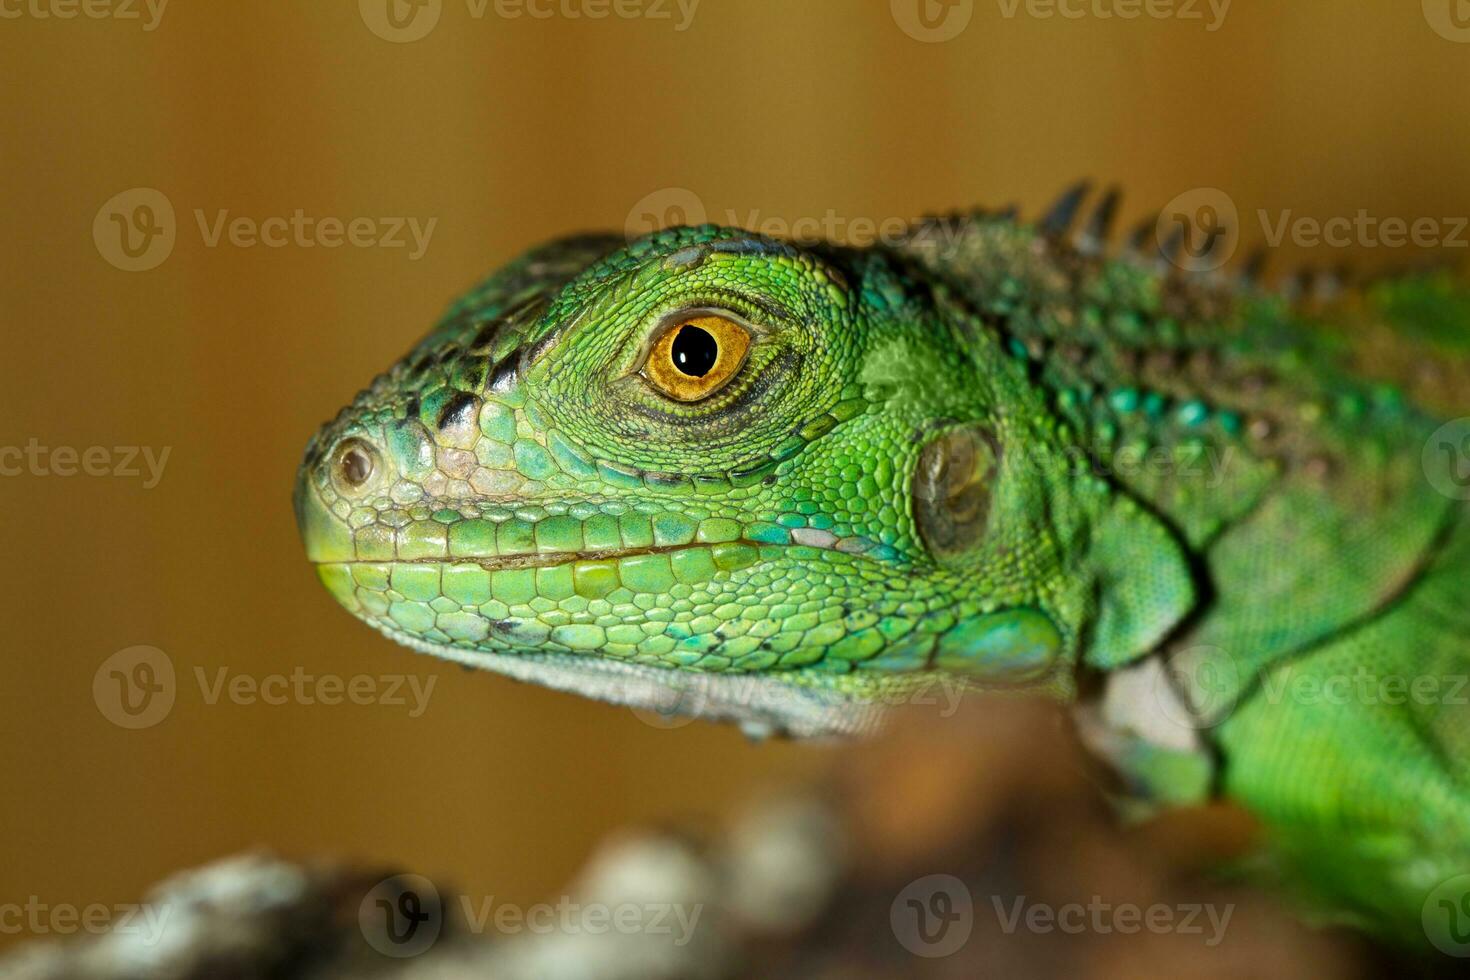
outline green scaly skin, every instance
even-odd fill
[[[1334,913],[1399,936],[1415,933],[1426,894],[1443,879],[1470,871],[1470,714],[1451,696],[1407,703],[1303,696],[1303,686],[1358,672],[1452,682],[1466,670],[1470,528],[1465,504],[1438,490],[1425,441],[1470,389],[1470,295],[1444,276],[1386,281],[1325,304],[1298,302],[1065,240],[1060,230],[977,213],[916,223],[907,241],[865,249],[783,243],[727,227],[674,228],[633,242],[593,235],[551,243],[510,263],[454,305],[439,326],[314,437],[300,472],[295,502],[308,554],[328,589],[349,610],[400,643],[455,660],[614,702],[680,708],[794,736],[863,730],[874,709],[932,687],[1039,690],[1076,701],[1084,730],[1137,797],[1165,804],[1232,798],[1262,819],[1277,857]],[[667,399],[639,371],[661,326],[685,309],[720,309],[752,331],[750,354],[729,386],[693,404]],[[372,472],[360,485],[343,477],[343,452],[366,451]]]

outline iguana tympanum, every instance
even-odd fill
[[[683,691],[685,708],[760,732],[848,734],[936,679],[968,688],[1037,690],[1076,703],[1083,730],[1136,796],[1161,805],[1228,798],[1259,816],[1277,856],[1337,912],[1400,934],[1414,932],[1434,889],[1470,867],[1470,423],[1439,424],[1470,409],[1470,292],[1445,273],[1381,280],[1329,297],[1287,296],[1224,276],[1181,272],[1159,250],[1104,248],[1113,195],[1079,222],[1080,187],[1037,223],[979,211],[916,222],[902,239],[864,248],[780,241],[726,226],[677,227],[639,238],[576,236],[526,252],[457,301],[435,329],[314,436],[300,472],[295,504],[308,555],[329,591],[354,614],[410,648],[603,700],[655,707]]]

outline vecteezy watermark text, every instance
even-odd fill
[[[1145,905],[1111,902],[1096,894],[1086,900],[1056,905],[1031,901],[1025,894],[1007,898],[993,894],[989,900],[1001,931],[1008,935],[1023,931],[1039,934],[1055,933],[1104,935],[1148,933],[1202,936],[1205,947],[1216,947],[1223,939],[1235,906],[1231,904],[1157,902]],[[916,955],[928,958],[946,957],[960,950],[968,942],[975,924],[975,904],[968,885],[956,876],[936,873],[911,882],[895,897],[890,909],[890,925],[899,944]]]
[[[490,16],[509,21],[521,19],[538,20],[560,19],[598,21],[609,19],[670,22],[676,32],[684,32],[691,24],[701,0],[463,0],[466,15],[477,22]],[[428,36],[440,22],[445,6],[444,0],[359,0],[359,13],[364,23],[373,34],[392,43],[410,43]]]
[[[288,704],[336,706],[345,704],[407,707],[410,719],[422,716],[438,679],[433,674],[424,679],[416,675],[354,675],[348,678],[332,674],[312,674],[299,665],[288,674],[275,673],[262,676],[233,672],[227,667],[219,667],[210,672],[196,665],[193,673],[204,703],[212,706],[223,700],[242,706],[257,705],[280,706]]]
[[[1220,29],[1229,11],[1232,0],[996,0],[1003,18],[1010,20],[1021,14],[1040,20],[1059,18],[1070,20],[1135,20],[1143,18],[1159,20],[1198,21],[1203,23],[1206,31],[1212,33]]]
[[[17,20],[25,18],[36,20],[71,20],[80,17],[93,20],[141,21],[142,31],[151,32],[158,27],[169,0],[0,0],[0,19]]]
[[[1232,902],[1221,906],[1210,903],[1111,903],[1094,894],[1087,901],[1055,905],[1027,901],[1027,896],[1021,895],[1007,901],[998,896],[991,896],[991,902],[1002,931],[1009,935],[1021,930],[1041,934],[1056,932],[1067,934],[1090,933],[1104,935],[1115,933],[1129,935],[1145,932],[1157,934],[1200,935],[1206,947],[1215,947],[1222,941],[1235,907]]]
[[[33,436],[22,446],[0,446],[0,477],[18,477],[22,476],[67,478],[77,476],[125,478],[143,478],[143,489],[152,489],[159,484],[173,447],[121,446],[46,446]]]
[[[223,241],[237,248],[265,247],[336,248],[344,245],[356,248],[401,248],[413,246],[406,258],[415,262],[425,253],[438,219],[430,218],[421,222],[417,217],[357,217],[349,219],[309,216],[300,207],[287,216],[273,216],[260,219],[248,216],[232,216],[228,209],[217,210],[211,215],[200,209],[193,211],[204,245],[213,249]]]
[[[617,903],[578,902],[567,896],[560,896],[555,903],[542,902],[526,906],[496,901],[494,895],[474,899],[470,896],[461,896],[460,900],[465,919],[471,931],[477,934],[484,933],[492,926],[500,935],[527,932],[535,934],[635,934],[668,935],[673,946],[682,947],[691,940],[703,909],[701,904],[623,902]]]
[[[221,665],[210,669],[196,665],[191,672],[200,698],[208,707],[226,703],[243,707],[292,705],[333,707],[347,705],[407,708],[408,718],[420,718],[426,710],[437,681],[437,675],[342,675],[310,673],[298,665],[290,673],[246,674]],[[119,727],[136,730],[156,726],[170,714],[181,690],[172,658],[154,646],[134,646],[118,651],[106,659],[94,674],[92,688],[94,701],[103,716]]]
[[[1289,664],[1280,670],[1267,673],[1262,681],[1262,692],[1267,703],[1274,704],[1285,702],[1304,705],[1343,706],[1347,705],[1384,706],[1421,705],[1470,705],[1470,674],[1422,674],[1382,673],[1360,665],[1350,673],[1320,673],[1297,670],[1297,665]]]
[[[172,912],[172,906],[165,905],[123,903],[112,905],[93,903],[82,906],[66,903],[45,903],[39,896],[31,895],[23,902],[0,902],[0,935],[61,936],[83,933],[94,935],[109,933],[139,937],[147,946],[157,942]]]
[[[194,208],[191,217],[205,248],[336,248],[406,250],[408,261],[416,261],[425,255],[439,219],[398,216],[316,216],[299,207],[288,213],[262,217],[236,214],[227,208]],[[100,207],[93,221],[93,237],[97,250],[107,262],[124,271],[146,271],[161,265],[173,251],[179,231],[172,202],[159,190],[140,186],[115,195]]]
[[[1264,704],[1338,707],[1470,706],[1470,674],[1449,672],[1410,672],[1380,671],[1364,664],[1344,671],[1320,671],[1289,663],[1261,674],[1256,700]],[[1219,725],[1234,711],[1249,669],[1248,662],[1217,646],[1198,645],[1173,652],[1166,667],[1155,675],[1154,698],[1161,719],[1181,728],[1203,729]]]
[[[962,223],[939,222],[924,224],[912,216],[892,215],[882,216],[846,215],[832,208],[819,215],[799,215],[795,217],[767,214],[758,209],[749,209],[743,212],[730,208],[712,218],[702,199],[692,190],[680,187],[665,187],[646,194],[634,204],[625,217],[624,232],[629,241],[670,227],[700,225],[713,221],[769,237],[797,242],[837,241],[855,247],[905,244],[917,249],[940,249],[954,244],[965,231]]]
[[[1376,215],[1364,207],[1353,213],[1322,217],[1298,214],[1290,208],[1273,211],[1262,207],[1254,212],[1266,245],[1272,249],[1287,244],[1302,248],[1380,248],[1463,249],[1470,245],[1470,216],[1410,216]],[[1164,250],[1170,261],[1189,271],[1203,272],[1221,268],[1232,258],[1241,240],[1240,213],[1230,195],[1216,187],[1195,187],[1175,197],[1160,212],[1155,235],[1161,248],[1173,239],[1178,246]]]
[[[1268,246],[1275,248],[1288,239],[1292,244],[1307,248],[1323,245],[1333,248],[1368,247],[1402,248],[1411,245],[1422,248],[1465,248],[1470,242],[1466,232],[1470,217],[1435,217],[1423,216],[1412,219],[1391,216],[1381,217],[1372,214],[1366,209],[1360,209],[1351,217],[1342,215],[1321,219],[1309,216],[1295,216],[1290,208],[1273,215],[1261,208],[1258,215]]]
[[[692,940],[704,907],[701,903],[657,902],[590,902],[562,896],[555,901],[523,905],[500,901],[493,895],[475,896],[466,894],[457,896],[457,910],[464,930],[476,936],[492,932],[505,936],[526,933],[538,935],[643,935],[667,938],[672,947],[683,947]],[[420,875],[406,874],[384,879],[367,892],[359,906],[358,923],[364,937],[376,951],[396,959],[421,955],[435,944],[454,905],[446,901],[432,881]]]

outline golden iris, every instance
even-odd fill
[[[751,337],[747,329],[734,321],[716,314],[705,313],[679,320],[662,334],[652,347],[642,373],[652,386],[665,396],[681,402],[695,402],[710,396],[722,388],[738,373],[749,349]]]

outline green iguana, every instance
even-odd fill
[[[1179,244],[1107,249],[1115,193],[1079,223],[1080,186],[1037,223],[980,211],[917,221],[900,240],[865,248],[784,242],[726,226],[679,227],[634,240],[594,234],[553,242],[514,260],[453,305],[439,326],[314,436],[299,475],[295,504],[308,555],[329,591],[353,613],[405,646],[544,685],[640,707],[669,704],[761,732],[839,734],[869,728],[874,706],[902,702],[938,679],[961,688],[1035,690],[1075,702],[1083,733],[1138,798],[1160,805],[1232,799],[1260,818],[1275,856],[1336,915],[1400,936],[1416,934],[1434,901],[1446,904],[1445,929],[1470,929],[1470,889],[1441,886],[1470,870],[1470,421],[1439,425],[1470,407],[1470,292],[1447,274],[1396,277],[1327,296],[1282,296],[1237,278],[1184,272],[1166,259]]]

